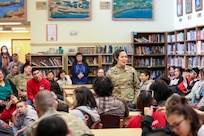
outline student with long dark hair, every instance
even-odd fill
[[[78,52],[76,55],[76,57],[71,69],[71,73],[73,77],[72,78],[72,83],[75,84],[87,84],[88,82],[88,75],[90,71],[87,63],[86,62],[84,57],[82,53]]]
[[[105,76],[97,77],[93,84],[93,88],[96,94],[96,98],[95,98],[98,108],[97,110],[99,114],[108,114],[122,117],[127,117],[129,114],[129,110],[126,101],[124,99],[115,97],[112,96],[112,92],[114,87],[112,82],[109,78]]]
[[[97,111],[97,107],[96,102],[94,98],[93,94],[87,87],[83,86],[82,86],[75,89],[73,95],[73,104],[74,108],[70,113],[70,114],[80,118],[85,121],[85,122],[89,128],[91,127],[93,123],[99,120],[100,120],[100,116]]]

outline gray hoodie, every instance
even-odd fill
[[[84,111],[85,112],[90,115],[91,118],[93,122],[95,122],[99,120],[100,120],[100,116],[97,111],[97,108],[93,108],[91,109],[90,107],[86,106],[80,106],[76,108],[71,111],[70,114],[79,118],[83,118],[84,116],[82,112],[80,110]]]

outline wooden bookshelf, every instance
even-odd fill
[[[47,72],[51,70],[52,71],[57,75],[59,70],[62,69],[64,69],[64,56],[59,54],[31,54],[31,63],[33,68],[39,68],[42,72],[44,76],[45,76]]]
[[[184,29],[167,32],[167,56],[168,54],[167,65],[168,67],[172,65],[176,66],[180,66],[184,68],[191,68],[196,67],[200,68],[204,66],[204,26],[196,26],[194,27],[186,28]],[[175,41],[174,41],[171,39],[175,39]]]
[[[160,75],[166,73],[166,49],[166,33],[164,32],[146,32],[148,33],[142,32],[133,32],[132,35],[133,43],[135,51],[135,55],[133,55],[133,66],[134,66],[138,73],[138,75],[140,74],[140,70],[144,69],[148,69],[152,72],[152,76],[154,80],[156,78]]]

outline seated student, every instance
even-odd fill
[[[15,76],[19,74],[18,70],[18,66],[17,65],[13,65],[11,69],[11,70],[6,77],[6,78],[10,80],[14,83]]]
[[[123,117],[127,117],[129,114],[129,112],[127,104],[125,100],[121,98],[114,97],[112,96],[112,92],[114,88],[112,81],[108,77],[104,76],[96,78],[96,79],[93,84],[93,88],[96,94],[96,98],[95,98],[97,105],[98,109],[97,110],[99,114],[108,114]]]
[[[63,100],[62,92],[58,83],[54,80],[55,76],[53,71],[49,71],[47,74],[47,79],[50,83],[50,91],[52,91],[56,94],[58,99]]]
[[[6,123],[10,123],[8,122],[10,121],[12,117],[12,113],[16,110],[16,104],[18,101],[17,97],[13,94],[8,94],[7,97],[6,107],[0,115],[0,119],[6,122]]]
[[[99,69],[98,67],[97,73],[97,77],[105,76],[105,72],[103,68],[101,66]]]
[[[188,93],[187,89],[188,85],[188,82],[185,74],[183,74],[184,69],[180,67],[176,67],[175,70],[175,75],[176,77],[172,80],[171,81],[170,86],[171,90],[175,93],[177,93],[181,95],[184,95],[185,97],[186,93]]]
[[[152,106],[154,102],[154,98],[152,96],[153,93],[151,92],[150,94],[150,90],[145,90],[141,92],[137,100],[137,104],[136,104],[138,109],[140,112],[140,114],[131,118],[130,119],[128,122],[126,127],[129,128],[141,128],[141,120],[143,119],[144,115],[144,107],[148,107]],[[166,126],[166,119],[165,114],[159,111],[155,110],[152,115],[152,116],[154,120],[152,124],[153,129],[154,128],[158,127],[162,127]]]
[[[60,87],[61,91],[63,91],[62,88],[63,86],[67,85],[71,85],[72,83],[72,81],[69,75],[68,76],[64,70],[60,70],[60,71],[57,76],[57,80],[56,80]]]
[[[66,123],[62,118],[55,116],[51,116],[49,117],[48,117],[40,121],[36,130],[36,136],[73,136],[72,132],[69,129],[68,131],[68,127]]]
[[[100,120],[100,116],[97,111],[97,107],[96,102],[92,93],[87,87],[83,86],[82,86],[75,89],[73,95],[73,104],[74,108],[70,113],[70,114],[82,119],[86,123],[89,128],[91,127],[93,123],[99,120]]]
[[[184,97],[188,100],[192,102],[190,103],[199,103],[200,100],[203,96],[202,92],[204,87],[204,69],[201,69],[200,72],[199,76],[200,74],[200,81],[195,82],[195,84],[192,88],[191,92],[187,95]]]
[[[188,88],[187,86],[188,92],[192,92],[191,91],[196,82],[198,82],[200,80],[199,77],[199,71],[201,71],[197,68],[192,68],[190,71],[190,80]]]
[[[16,87],[18,91],[18,98],[20,99],[27,100],[27,96],[26,85],[28,80],[32,78],[32,68],[30,64],[25,64],[23,68],[23,70],[21,74],[16,75],[13,81],[13,82]]]
[[[204,134],[204,126],[202,121],[200,117],[193,108],[188,105],[184,100],[181,100],[181,103],[178,103],[173,106],[169,109],[167,109],[167,118],[169,125],[169,126],[173,132],[174,132],[179,136],[203,136]]]
[[[174,66],[170,66],[168,70],[169,70],[168,73],[169,73],[168,76],[170,79],[171,80],[173,80],[175,77],[175,68],[177,67]]]
[[[145,69],[143,71],[142,69],[140,73],[140,77],[139,77],[141,82],[140,83],[140,90],[149,90],[150,85],[155,81],[151,79],[151,74],[149,70]]]
[[[166,83],[167,82],[165,82],[159,78],[154,81],[156,82],[153,82],[150,86],[150,90],[153,90],[154,94],[154,98],[156,102],[153,104],[158,106],[160,107],[163,107],[164,106],[166,101],[168,98],[169,97],[171,96],[173,92],[172,91]]]
[[[57,100],[57,95],[53,92],[51,90],[51,92],[53,95],[55,99],[56,106],[56,110],[59,111],[69,112],[69,108],[67,104],[66,105],[65,101],[58,99]]]
[[[0,71],[0,111],[4,111],[3,110],[5,107],[6,96],[11,93],[14,93],[17,97],[18,92],[15,86],[9,79],[5,79],[5,74],[1,68]]]
[[[14,125],[12,126],[15,134],[15,136],[24,136],[28,127],[36,120],[38,119],[38,117],[37,113],[33,107],[29,105],[24,101],[18,101],[16,105],[16,109],[12,114],[12,121]]]

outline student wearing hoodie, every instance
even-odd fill
[[[97,111],[97,107],[96,102],[92,93],[87,87],[83,86],[82,86],[75,89],[73,95],[73,104],[74,108],[70,113],[70,114],[82,119],[89,128],[91,127],[93,123],[99,120],[100,120],[100,116]]]
[[[141,70],[140,74],[140,78],[139,76],[141,82],[140,85],[140,90],[149,90],[150,86],[150,85],[155,81],[151,79],[151,72],[147,69],[143,69],[145,70]]]

